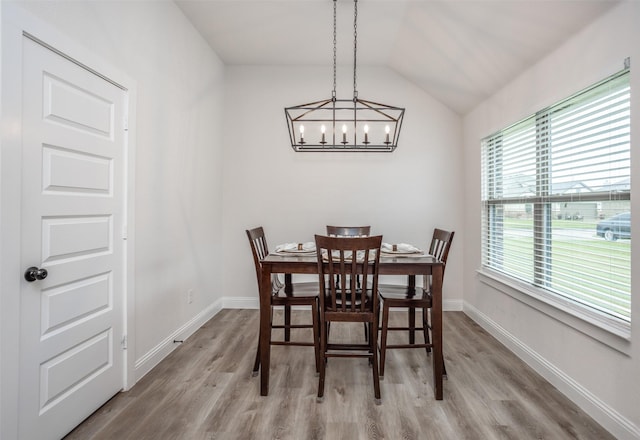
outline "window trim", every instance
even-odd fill
[[[534,286],[509,277],[487,267],[483,267],[477,271],[480,282],[491,287],[576,330],[626,355],[631,355],[631,323],[623,322],[610,316],[593,309],[581,306],[566,298],[561,297]]]
[[[551,207],[552,203],[573,202],[631,200],[631,191],[616,192],[602,191],[587,193],[557,194],[550,192],[549,156],[551,151],[547,129],[551,115],[562,108],[570,107],[579,97],[630,73],[629,67],[625,63],[625,69],[550,106],[542,109],[525,118],[482,139],[483,150],[481,206],[484,213],[481,220],[482,234],[500,233],[492,223],[493,213],[496,207],[502,207],[511,204],[531,204],[534,208],[533,218],[534,226],[534,249],[545,249],[550,247],[546,242],[551,238]],[[483,275],[483,281],[525,303],[542,304],[542,307],[533,306],[546,314],[557,318],[558,313],[572,318],[582,320],[589,327],[600,329],[622,341],[630,342],[631,333],[631,317],[627,320],[606,312],[545,288],[550,267],[545,260],[534,259],[534,280],[526,281],[485,263],[486,251],[484,241],[481,252],[482,260],[478,273]],[[493,162],[501,161],[493,156],[500,153],[500,145],[496,151],[495,145],[502,143],[503,136],[515,129],[524,131],[530,122],[535,130],[536,180],[536,188],[535,195],[504,196],[496,197],[496,185],[494,177],[502,172],[501,166]],[[492,168],[490,179],[485,180],[485,161],[499,167],[498,171]],[[590,335],[591,331],[584,330],[582,325],[570,325]],[[488,158],[484,154],[485,142],[489,143]],[[627,353],[626,349],[613,347]],[[551,312],[550,306],[559,312]]]

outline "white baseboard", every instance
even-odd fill
[[[443,306],[442,304],[443,311],[463,311],[463,301],[462,299],[454,300],[448,300],[444,299],[443,302]]]
[[[167,337],[152,349],[137,360],[135,364],[135,383],[143,377],[157,365],[176,348],[180,345],[173,341],[178,340],[184,341],[215,315],[219,313],[224,308],[224,301],[220,300],[213,303]]]
[[[538,353],[529,347],[471,304],[464,302],[462,310],[472,319],[509,349],[528,365],[552,384],[589,415],[617,438],[621,440],[640,440],[640,428],[594,395]]]
[[[257,296],[252,297],[223,297],[222,300],[223,304],[223,308],[228,309],[259,309],[259,300]]]

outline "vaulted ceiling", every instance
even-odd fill
[[[367,65],[387,66],[414,83],[459,114],[464,115],[515,77],[615,5],[620,0],[359,0],[357,30],[358,66]],[[332,65],[333,41],[333,0],[173,0],[226,65]],[[337,29],[338,65],[353,68],[353,0],[337,0]]]

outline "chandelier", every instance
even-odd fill
[[[358,98],[357,89],[357,0],[354,0],[353,99],[336,99],[336,20],[337,0],[333,0],[333,89],[331,98],[325,100],[284,108],[292,147],[296,151],[373,151],[390,152],[396,149],[405,109]]]

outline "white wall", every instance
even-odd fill
[[[17,2],[20,6],[137,81],[137,109],[135,183],[135,340],[130,339],[130,347],[135,347],[136,377],[141,376],[174,347],[173,339],[183,337],[206,318],[204,311],[211,315],[213,305],[220,299],[222,207],[222,109],[224,94],[224,66],[173,2]],[[187,292],[191,288],[194,292],[194,302],[187,304]]]
[[[387,69],[358,67],[359,98],[407,107],[398,147],[393,153],[295,153],[290,145],[283,107],[330,98],[332,86],[331,67],[271,67],[231,66],[226,69],[226,107],[224,141],[224,199],[223,203],[225,270],[224,289],[228,306],[247,305],[247,297],[257,306],[257,284],[245,229],[263,225],[272,250],[278,243],[312,241],[315,233],[324,233],[326,224],[356,225],[371,224],[373,233],[382,234],[387,242],[409,242],[424,247],[428,245],[434,227],[456,230],[456,235],[450,256],[444,288],[445,307],[461,309],[462,289],[462,255],[464,236],[462,221],[461,118],[412,84]],[[339,67],[337,71],[348,69],[338,80],[338,98],[352,97],[352,67]]]
[[[464,278],[466,311],[510,347],[620,439],[640,438],[640,326],[640,296],[637,279],[633,279],[632,304],[632,344],[608,338],[623,353],[591,337],[588,326],[577,329],[531,307],[482,282],[476,271],[480,266],[480,139],[592,84],[623,68],[623,59],[631,56],[632,122],[632,176],[640,174],[640,118],[640,75],[637,68],[640,63],[640,2],[628,1],[617,7],[585,29],[478,107],[464,119],[465,221]],[[640,274],[639,242],[632,242],[632,274]],[[640,207],[636,195],[632,195],[633,230],[640,230]]]

